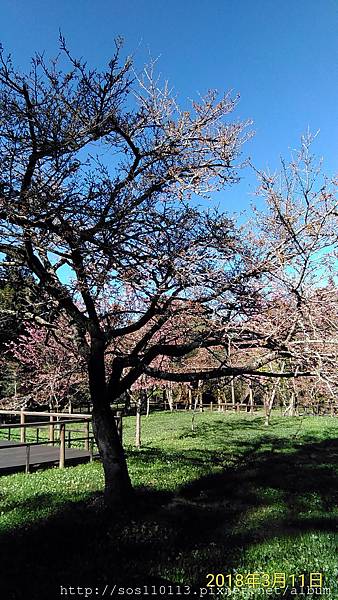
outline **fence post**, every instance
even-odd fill
[[[60,426],[60,447],[59,464],[59,468],[64,468],[65,464],[65,423],[61,423]]]
[[[54,418],[51,414],[49,418],[50,423],[49,428],[49,442],[51,442],[53,446],[54,444]]]
[[[84,426],[84,432],[85,438],[84,443],[84,447],[87,452],[89,452],[89,430],[90,432],[89,426],[89,422],[90,421],[86,420]]]
[[[20,424],[23,425],[20,429],[20,441],[21,443],[25,443],[26,441],[26,428],[24,427],[25,423],[25,414],[23,409],[21,409],[20,414]]]
[[[26,474],[29,473],[30,467],[30,447],[28,444],[26,447],[26,461],[25,470]]]
[[[252,384],[250,381],[249,386],[249,400],[250,410],[250,414],[253,414],[254,412],[254,404],[253,391]]]

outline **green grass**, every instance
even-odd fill
[[[40,576],[37,597],[46,584],[55,588],[74,573],[79,584],[89,581],[136,585],[143,580],[205,587],[208,573],[235,574],[284,572],[287,576],[323,572],[325,585],[331,588],[330,598],[338,598],[335,527],[337,520],[337,420],[330,417],[274,418],[270,427],[264,427],[262,415],[204,413],[195,415],[195,431],[191,431],[191,413],[158,413],[142,419],[142,449],[133,448],[135,418],[124,419],[124,438],[132,481],[138,492],[132,514],[114,517],[98,512],[96,496],[102,491],[103,477],[101,465],[97,462],[62,470],[52,469],[27,475],[18,474],[1,478],[0,502],[2,543],[9,557],[14,556],[25,562],[28,583],[31,570],[37,569]],[[48,539],[51,548],[53,539],[55,549],[67,540],[64,558],[53,557],[54,571],[50,573],[44,549]],[[33,544],[40,550],[28,558],[22,551],[22,544]],[[256,592],[255,600],[266,598],[264,593]],[[12,568],[8,557],[6,572],[9,576]],[[33,591],[30,596],[16,596],[35,598]],[[243,592],[241,598],[250,597]]]

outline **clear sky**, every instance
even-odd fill
[[[337,143],[338,137],[337,110],[338,104],[337,62],[338,5],[334,0],[85,0],[0,0],[0,39],[19,67],[26,67],[30,56],[36,51],[45,51],[47,56],[55,56],[58,48],[58,30],[62,30],[74,55],[85,57],[91,65],[101,67],[112,53],[114,39],[118,34],[124,36],[126,52],[134,54],[136,63],[139,67],[151,57],[159,57],[159,71],[170,81],[181,102],[213,87],[221,91],[231,89],[242,96],[234,119],[253,119],[256,136],[245,147],[244,156],[250,155],[257,168],[276,167],[280,155],[288,157],[291,149],[298,147],[300,136],[309,127],[312,132],[321,130],[313,149],[323,157],[327,173],[337,172]],[[223,206],[230,210],[240,210],[250,203],[255,186],[254,179],[249,173],[245,173],[242,183],[220,197]]]

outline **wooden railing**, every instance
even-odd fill
[[[14,429],[20,429],[20,443],[7,444],[0,449],[5,449],[22,447],[26,447],[26,472],[28,472],[31,464],[30,457],[30,451],[31,447],[35,446],[52,445],[59,444],[59,468],[65,467],[66,444],[66,426],[70,424],[85,423],[85,433],[84,437],[79,437],[73,438],[73,442],[84,442],[84,449],[90,453],[91,461],[93,457],[94,438],[89,429],[89,419],[67,419],[52,423],[52,436],[50,432],[47,440],[43,440],[37,439],[37,442],[26,441],[26,430],[29,428],[36,428],[38,432],[42,427],[51,427],[50,423],[46,423],[45,421],[41,421],[30,423],[8,424],[8,423],[0,425],[0,430],[8,430],[8,440],[11,441],[11,431]],[[69,430],[68,447],[71,447],[71,433],[78,433],[78,430]],[[58,440],[55,441],[54,428],[57,427],[59,434]]]
[[[59,453],[59,468],[65,467],[66,441],[69,449],[73,443],[83,442],[85,451],[90,453],[90,459],[93,460],[95,442],[94,437],[90,430],[90,426],[92,418],[91,415],[60,413],[52,413],[29,411],[12,411],[0,410],[0,415],[20,417],[20,423],[4,423],[0,425],[0,432],[7,429],[7,438],[10,442],[12,438],[12,430],[20,430],[20,441],[0,447],[0,449],[6,449],[22,447],[26,447],[26,472],[28,472],[32,463],[30,459],[30,448],[34,446],[53,445],[58,444],[60,448]],[[122,442],[122,414],[115,415],[118,433]],[[36,428],[36,442],[28,441],[26,433],[29,428]],[[42,421],[27,422],[26,417],[44,417],[48,420]],[[44,438],[40,439],[40,430],[43,428],[48,428],[48,434],[47,439]],[[67,425],[82,424],[85,426],[80,430],[71,428],[66,431]],[[72,434],[79,434],[83,433],[82,437],[72,437]],[[57,440],[55,435],[56,431],[58,433]]]
[[[193,410],[201,412],[208,411],[216,411],[220,412],[233,411],[239,412],[242,411],[251,412],[259,410],[260,407],[256,405],[252,405],[245,403],[234,403],[219,402],[215,402],[203,403],[202,405],[198,404],[195,409],[193,405],[189,406],[179,405],[174,402],[173,406],[175,411],[182,411]]]
[[[252,412],[259,409],[259,407],[253,404],[243,403],[235,403],[217,402],[213,403],[212,401],[209,405],[209,409],[221,412],[232,411],[241,412],[239,411]]]

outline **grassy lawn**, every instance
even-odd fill
[[[282,597],[255,592],[254,599],[291,597],[291,575],[295,576],[295,588],[301,584],[300,575],[304,574],[307,586],[309,573],[324,573],[324,586],[331,589],[326,598],[338,599],[335,526],[337,522],[336,495],[337,491],[338,421],[331,417],[273,418],[270,428],[264,427],[262,415],[200,413],[195,415],[195,431],[191,431],[191,413],[158,413],[142,420],[142,449],[138,451],[133,446],[135,418],[124,419],[124,437],[132,480],[137,490],[135,505],[130,514],[111,515],[100,510],[100,495],[103,484],[102,466],[97,462],[62,470],[52,469],[27,475],[22,474],[0,477],[1,586],[8,598],[47,599],[60,597],[60,586],[102,586],[115,584],[135,587],[142,584],[191,585],[193,592],[206,586],[208,574],[236,575],[251,573],[285,573],[289,590]],[[252,592],[244,590],[234,598],[250,598]]]

